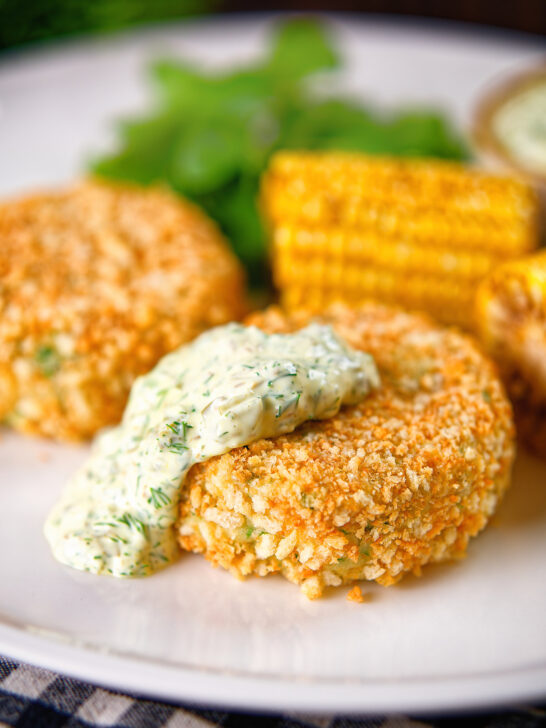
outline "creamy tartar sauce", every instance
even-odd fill
[[[546,175],[546,80],[532,86],[516,95],[500,107],[493,117],[493,128],[497,137],[508,152],[528,170],[537,174]]]
[[[372,356],[349,348],[329,326],[313,324],[293,334],[267,334],[258,329],[233,323],[207,331],[191,343],[164,357],[151,372],[135,381],[121,424],[97,436],[89,459],[70,481],[46,522],[45,534],[55,557],[63,563],[85,571],[123,576],[144,576],[172,562],[179,553],[175,530],[181,487],[192,465],[256,440],[290,432],[305,420],[329,418],[337,413],[342,404],[357,404],[380,382]]]

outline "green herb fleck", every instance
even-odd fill
[[[193,426],[184,421],[180,421],[176,420],[176,421],[167,424],[167,427],[176,435],[182,435],[183,439],[185,439],[187,434],[188,430],[193,428]]]
[[[282,404],[283,405],[278,405],[276,413],[276,418],[278,418],[286,411],[293,406],[297,408],[302,392],[300,391],[287,401]]]
[[[146,530],[146,524],[142,521],[131,514],[127,512],[120,517],[116,519],[119,523],[125,525],[129,528],[133,528],[142,534],[144,534]]]
[[[153,488],[153,487],[149,489],[151,494],[147,501],[148,503],[153,504],[154,508],[158,509],[170,503],[171,503],[171,499],[164,492],[161,488]]]
[[[162,448],[164,451],[179,455],[183,452],[189,450],[188,446],[184,445],[183,443],[170,441],[166,446]]]
[[[42,374],[47,377],[53,376],[59,369],[61,365],[61,358],[55,347],[48,345],[42,345],[35,351],[34,359]]]
[[[314,504],[313,506],[314,499],[312,495],[308,493],[302,493],[301,497],[300,499],[303,506],[310,509],[310,510],[314,510]]]

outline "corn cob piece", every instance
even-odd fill
[[[536,196],[530,187],[516,180],[472,170],[455,163],[426,160],[398,160],[343,153],[301,153],[283,152],[274,157],[262,183],[262,204],[272,235],[274,279],[280,291],[282,304],[289,309],[304,307],[320,308],[334,300],[357,302],[371,298],[427,311],[443,322],[471,327],[475,285],[497,264],[532,251],[538,245]]]
[[[537,254],[500,266],[479,286],[476,297],[476,327],[482,341],[489,353],[496,359],[514,404],[518,430],[523,440],[542,456],[546,458],[546,250]]]

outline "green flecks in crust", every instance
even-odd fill
[[[347,557],[340,557],[335,564],[330,567],[331,571],[344,578],[358,578],[361,574],[363,568],[368,562],[371,556],[372,550],[371,545],[364,543],[360,543],[358,547],[358,559],[355,561]]]
[[[312,494],[306,493],[302,493],[300,499],[303,506],[311,510],[314,510],[314,498]]]
[[[255,527],[247,518],[244,525],[238,529],[237,535],[236,537],[238,541],[245,542],[254,541],[260,536],[267,532],[261,528]]]
[[[36,351],[34,355],[34,360],[38,368],[44,376],[49,377],[53,376],[59,369],[61,365],[61,357],[57,350],[52,345],[41,345]]]
[[[361,543],[359,546],[359,560],[367,560],[370,558],[371,554],[371,547],[369,544]]]

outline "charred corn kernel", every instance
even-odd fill
[[[546,458],[546,251],[499,266],[479,287],[476,296],[476,328],[485,347],[497,362],[514,403],[519,432],[523,439],[541,455]]]
[[[262,183],[262,205],[271,230],[274,276],[284,306],[290,309],[303,306],[320,308],[331,301],[340,299],[354,303],[370,298],[427,311],[443,322],[471,326],[475,287],[499,262],[515,258],[535,249],[538,243],[536,195],[530,187],[514,179],[486,174],[455,163],[429,160],[398,160],[340,153],[299,153],[283,152],[274,157]]]

